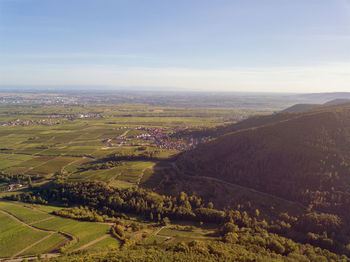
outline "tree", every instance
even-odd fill
[[[31,178],[31,176],[28,176],[28,182],[29,188],[32,188],[33,186]]]
[[[257,216],[258,218],[260,213],[258,209],[256,209],[255,212],[256,218]]]
[[[165,226],[169,225],[170,223],[170,219],[168,217],[164,217],[162,220],[162,224]]]

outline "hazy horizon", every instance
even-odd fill
[[[67,94],[69,93],[80,94],[98,94],[105,95],[110,93],[113,94],[123,93],[138,94],[146,93],[172,94],[178,95],[191,94],[214,94],[218,95],[223,94],[227,94],[241,96],[248,96],[252,95],[265,96],[288,96],[309,95],[346,94],[350,94],[350,91],[307,92],[268,91],[260,91],[218,90],[209,90],[185,88],[167,87],[148,87],[128,86],[124,87],[112,86],[98,86],[76,85],[72,86],[68,85],[62,86],[36,85],[29,86],[19,85],[0,85],[0,93],[34,93]]]
[[[143,2],[134,0],[128,1],[89,1],[0,0],[0,86],[102,86],[111,89],[135,90],[139,89],[207,91],[212,92],[266,92],[291,93],[346,92],[350,89],[350,0],[318,1],[288,1],[272,0],[264,1],[250,0],[230,1],[226,0],[214,1],[185,0],[173,2],[154,0]]]

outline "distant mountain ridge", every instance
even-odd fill
[[[282,111],[283,112],[292,112],[290,113],[296,112],[300,112],[310,110],[321,109],[333,107],[350,105],[350,99],[342,98],[344,99],[339,98],[328,101],[322,104],[297,104],[287,108]]]
[[[307,103],[317,103],[322,104],[327,102],[327,101],[339,99],[350,99],[350,92],[329,92],[327,93],[316,93],[300,94],[295,96],[298,97],[298,98],[310,101],[310,102]]]

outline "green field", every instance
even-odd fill
[[[110,237],[109,237],[97,242],[97,243],[90,246],[89,245],[89,250],[94,249],[98,250],[111,249],[115,249],[120,247],[121,245],[121,243],[114,238]]]
[[[38,231],[24,225],[12,218],[6,214],[0,212],[0,219],[1,223],[0,230],[0,257],[9,257],[14,255],[25,248],[39,240],[48,235],[49,233]],[[46,242],[42,244],[47,248]]]
[[[140,179],[144,169],[152,168],[154,164],[153,162],[137,161],[131,161],[129,162],[123,162],[123,165],[116,167],[108,169],[96,170],[90,170],[73,174],[70,177],[70,179],[75,180],[84,180],[82,179],[97,180],[107,182],[111,182],[115,183],[117,181],[123,181],[131,183],[136,183]]]
[[[59,246],[63,245],[66,240],[65,239],[62,235],[56,234],[51,234],[50,237],[45,240],[45,245],[44,245],[41,243],[34,246],[21,254],[21,255],[25,256],[28,255],[43,254],[51,252],[56,250]]]
[[[69,250],[73,251],[74,250],[106,234],[108,234],[110,226],[109,225],[90,222],[82,222],[70,219],[63,218],[59,217],[55,217],[55,218],[34,224],[38,227],[50,230],[53,230],[65,232],[77,237],[78,242],[70,247]]]
[[[0,183],[23,183],[25,191],[30,176],[33,182],[41,184],[54,178],[54,174],[63,174],[73,180],[98,180],[106,182],[111,185],[123,188],[138,185],[143,175],[143,171],[147,169],[146,178],[150,179],[152,175],[152,167],[155,163],[154,159],[136,159],[148,154],[160,160],[165,160],[179,153],[179,149],[169,148],[163,148],[156,144],[154,140],[142,140],[136,136],[144,134],[148,128],[165,128],[164,134],[171,134],[178,130],[205,128],[224,124],[223,118],[229,119],[235,116],[251,114],[249,111],[226,108],[199,109],[193,108],[156,107],[140,104],[126,104],[122,105],[48,106],[41,107],[25,105],[11,106],[0,106],[0,121],[11,121],[19,124],[24,121],[49,120],[53,113],[56,117],[51,121],[58,121],[58,124],[48,125],[34,124],[28,125],[0,126],[0,172],[6,175],[8,179],[0,180]],[[124,160],[122,166],[106,170],[84,170],[84,162],[99,161],[115,154],[129,157],[131,160]],[[96,112],[104,117],[92,118],[78,118],[70,119],[64,114],[76,114]],[[18,176],[23,176],[25,179],[18,180]],[[58,113],[63,115],[57,117]],[[109,142],[104,142],[107,138]]]
[[[205,237],[203,232],[195,231],[188,231],[172,229],[168,228],[164,228],[157,234],[160,236],[178,237],[183,238],[189,238],[200,239],[204,239],[208,237]]]
[[[52,216],[48,214],[43,212],[39,212],[30,208],[25,207],[23,206],[12,204],[8,202],[6,202],[0,201],[0,209],[4,210],[12,214],[21,220],[27,222],[25,223],[31,224],[38,221],[52,217]]]
[[[119,241],[113,238],[109,234],[110,225],[101,223],[87,222],[83,222],[65,218],[58,217],[45,212],[57,209],[56,207],[33,205],[26,205],[26,207],[21,203],[16,203],[0,201],[0,209],[10,213],[28,225],[32,225],[36,228],[58,232],[62,232],[72,236],[74,240],[68,247],[68,251],[73,251],[103,236],[108,236],[100,242],[113,247],[117,247],[120,245]],[[23,254],[30,255],[48,252],[68,241],[68,239],[57,233],[37,231],[28,226],[24,225],[7,215],[0,213],[1,224],[0,235],[0,252],[1,256],[6,257],[11,256],[38,240],[50,234],[52,234],[42,242],[23,252]],[[14,245],[17,241],[21,241],[21,245]],[[98,244],[103,245],[98,242],[90,247]]]

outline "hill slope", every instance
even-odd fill
[[[321,106],[320,104],[298,104],[294,105],[283,110],[283,112],[288,112],[292,113],[305,111],[307,110],[311,110],[317,108]]]
[[[301,112],[305,111],[322,109],[331,108],[342,106],[349,106],[350,104],[350,99],[335,99],[324,103],[325,104],[297,104],[287,108],[282,111],[283,112],[292,113]]]
[[[307,205],[312,205],[315,209],[344,215],[348,213],[350,200],[350,106],[291,114],[278,114],[273,116],[258,118],[255,127],[253,118],[226,129],[234,131],[221,136],[216,139],[178,157],[176,164],[178,168],[188,175],[197,176],[213,177],[228,182],[245,186]],[[238,128],[245,126],[249,128]]]

